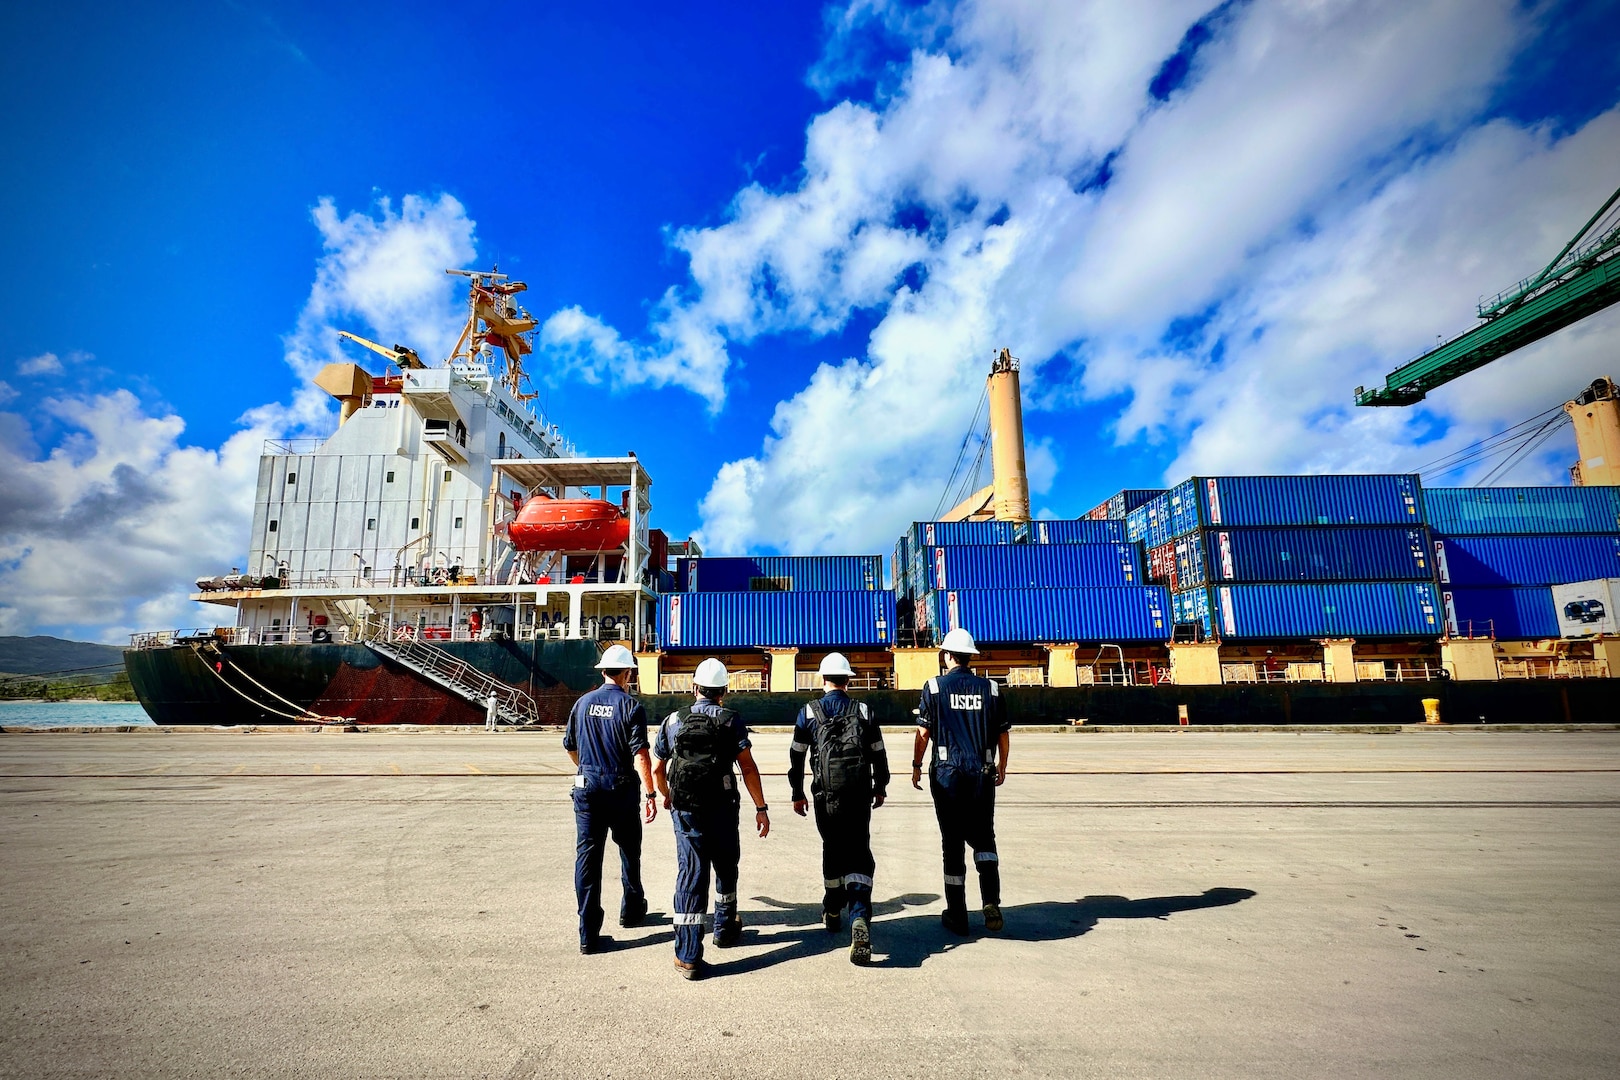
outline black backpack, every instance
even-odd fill
[[[829,814],[866,805],[870,799],[870,780],[866,752],[862,739],[860,719],[865,708],[854,701],[838,716],[829,718],[818,700],[807,705],[817,725],[815,769],[825,804]]]
[[[681,709],[674,717],[678,726],[674,737],[668,775],[673,809],[690,812],[706,810],[721,805],[727,796],[727,785],[737,753],[736,737],[732,726],[736,713],[722,708],[716,714],[698,713],[690,709]]]

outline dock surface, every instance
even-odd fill
[[[0,735],[0,1075],[22,1077],[1049,1077],[1611,1077],[1620,1074],[1620,859],[1620,732],[1219,733],[1017,734],[997,817],[1007,929],[958,939],[941,929],[939,840],[928,796],[909,787],[910,736],[887,736],[898,783],[874,818],[877,877],[873,967],[849,965],[846,938],[821,929],[819,843],[813,824],[792,814],[785,778],[787,735],[756,735],[774,827],[768,840],[743,837],[741,946],[708,952],[712,977],[688,984],[674,974],[669,917],[675,858],[667,814],[648,827],[643,869],[654,914],[642,928],[618,929],[616,859],[608,856],[609,951],[588,958],[577,953],[569,766],[556,735],[135,733]]]

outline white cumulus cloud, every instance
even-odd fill
[[[24,376],[33,376],[59,374],[64,370],[61,360],[55,353],[46,352],[18,361],[17,366],[18,374]]]
[[[1062,450],[1114,442],[1174,449],[1167,481],[1195,472],[1408,468],[1574,394],[1603,368],[1619,315],[1599,316],[1438,392],[1417,411],[1354,409],[1349,393],[1465,325],[1477,296],[1539,269],[1607,193],[1620,166],[1620,127],[1612,111],[1569,133],[1489,119],[1489,106],[1520,50],[1532,46],[1550,9],[1509,0],[1254,0],[1248,3],[1136,6],[1031,0],[904,5],[864,0],[829,14],[833,39],[810,81],[824,91],[873,84],[867,100],[836,101],[808,124],[802,173],[780,191],[751,183],[735,195],[722,224],[671,232],[690,273],[657,303],[645,341],[571,308],[553,315],[554,340],[589,377],[683,385],[722,408],[730,345],[780,333],[834,334],[862,309],[878,319],[863,354],[817,369],[775,409],[761,447],[720,467],[702,506],[702,536],[711,550],[882,550],[907,520],[933,511],[997,346],[1021,356],[1029,408],[1112,413],[1110,427],[1030,450],[1036,491],[1063,489]],[[880,72],[868,66],[876,37],[904,46],[907,58]],[[1556,454],[1550,450],[1515,478],[1553,479]],[[1177,51],[1186,76],[1154,84]]]
[[[246,411],[235,433],[216,449],[186,444],[183,419],[167,410],[152,410],[129,391],[48,397],[26,415],[0,412],[0,634],[36,633],[117,642],[133,631],[230,622],[230,611],[188,600],[194,578],[222,572],[244,558],[263,441],[293,433],[327,434],[335,422],[330,401],[323,392],[306,387],[289,403],[271,402]],[[456,199],[412,196],[394,205],[382,199],[370,211],[341,215],[330,200],[320,200],[312,214],[324,242],[309,299],[285,341],[288,365],[306,379],[331,360],[349,358],[335,344],[339,326],[415,347],[426,356],[446,353],[459,327],[456,281],[443,273],[473,258],[473,224]],[[49,449],[37,441],[47,429],[63,433]],[[16,392],[0,382],[0,405],[16,398]]]

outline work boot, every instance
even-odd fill
[[[869,924],[865,918],[855,918],[852,922],[852,930],[850,950],[850,959],[853,964],[864,965],[869,964],[871,957],[871,948]]]
[[[699,980],[702,976],[701,961],[686,963],[676,959],[674,965],[677,972],[681,977],[689,981]]]
[[[591,955],[600,951],[600,939],[595,937],[585,940],[581,940],[580,945],[580,953],[583,955]]]
[[[736,945],[740,939],[742,925],[739,919],[731,919],[719,925],[716,929],[713,936],[713,942],[716,947],[726,948]]]
[[[1003,930],[1004,922],[1001,910],[998,904],[986,903],[983,908],[985,927],[988,931],[997,932]]]
[[[958,911],[947,909],[940,916],[942,924],[948,931],[960,936],[967,936],[969,932],[968,919],[965,911]]]
[[[640,925],[647,912],[647,903],[645,897],[637,899],[626,899],[622,905],[619,920],[620,926],[628,928]]]
[[[823,916],[823,923],[826,930],[830,933],[834,933],[838,932],[841,926],[841,912],[837,911],[828,911],[824,909]]]

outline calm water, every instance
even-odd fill
[[[0,702],[0,727],[54,727],[136,725],[152,726],[153,722],[138,703],[98,702],[47,703],[37,702]]]

